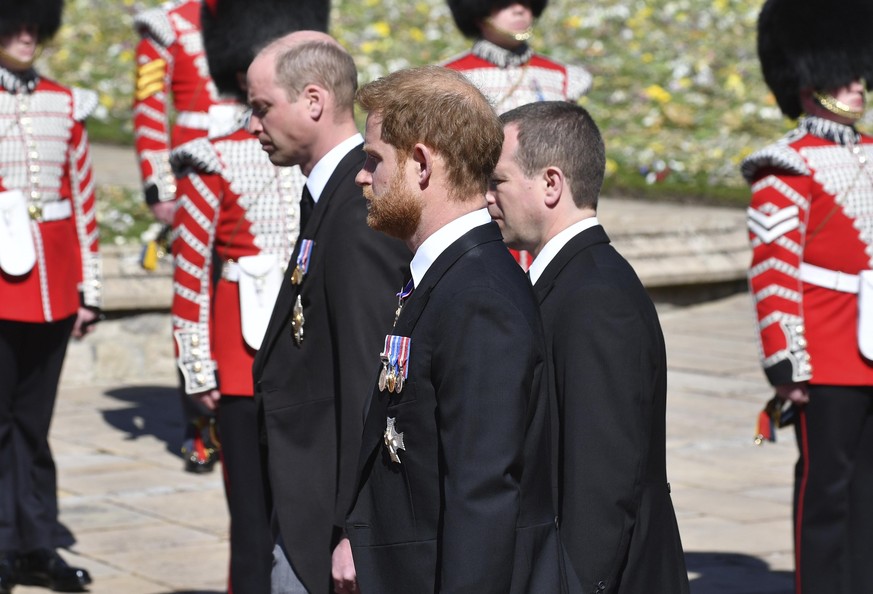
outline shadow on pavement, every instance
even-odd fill
[[[760,559],[746,554],[718,552],[686,552],[685,558],[688,571],[694,577],[691,582],[691,594],[794,594],[793,573],[786,571],[772,571],[766,563]]]
[[[180,449],[183,439],[183,415],[179,388],[164,386],[132,386],[107,390],[105,394],[123,402],[131,403],[129,407],[102,411],[103,418],[108,424],[124,433],[127,440],[135,440],[145,436],[153,436],[166,444],[166,450],[175,457],[181,457]]]

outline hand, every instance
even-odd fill
[[[204,392],[190,395],[191,398],[198,402],[209,411],[214,411],[218,408],[220,397],[220,392],[216,389],[215,389]]]
[[[151,211],[156,220],[164,224],[172,225],[176,207],[175,201],[166,201],[164,202],[160,202],[150,205]]]
[[[95,310],[84,307],[79,307],[73,329],[72,334],[73,338],[80,339],[90,333],[95,329],[95,325],[100,319],[100,314]]]
[[[807,404],[809,401],[809,389],[808,382],[797,382],[793,383],[779,385],[775,387],[776,394],[784,401],[789,401],[800,406]]]
[[[343,538],[334,550],[332,557],[332,576],[334,584],[334,590],[336,594],[356,594],[359,592],[356,578],[356,573],[349,538]]]

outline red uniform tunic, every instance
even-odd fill
[[[89,144],[83,121],[97,105],[96,94],[78,89],[69,89],[49,80],[32,76],[26,82],[0,67],[0,182],[1,190],[21,190],[26,198],[31,215],[30,228],[36,255],[36,264],[26,275],[16,276],[0,273],[0,320],[39,323],[58,321],[76,314],[80,305],[100,307],[102,291],[94,187]]]
[[[200,16],[201,2],[197,0],[177,0],[138,14],[134,23],[142,38],[136,50],[136,88],[134,100],[134,118],[135,146],[139,159],[144,187],[154,187],[158,192],[150,200],[166,201],[175,199],[175,180],[169,164],[170,148],[191,140],[206,136],[208,127],[207,111],[217,100],[217,92],[210,78],[200,30]],[[169,121],[168,94],[171,94],[175,120],[171,135]]]
[[[750,156],[743,162],[742,173],[752,186],[753,196],[747,215],[753,254],[749,280],[756,307],[762,362],[770,383],[776,385],[809,380],[812,384],[873,386],[873,361],[862,356],[857,345],[858,295],[802,281],[801,262],[852,276],[873,266],[873,139],[845,126],[821,118],[807,117],[800,120],[797,128],[778,142]]]
[[[179,206],[175,215],[173,250],[175,266],[172,314],[178,365],[184,376],[186,393],[193,394],[217,388],[224,394],[250,397],[253,393],[251,369],[255,350],[246,344],[242,336],[238,285],[228,273],[240,257],[275,253],[286,268],[299,231],[299,200],[305,179],[298,168],[275,167],[258,143],[242,126],[243,107],[239,107],[228,131],[216,131],[215,139],[200,139],[184,144],[173,151],[173,167],[182,174],[178,182]],[[216,265],[225,267],[223,277],[213,286],[213,269]],[[217,253],[221,263],[212,262],[213,253]]]
[[[462,72],[488,99],[496,111],[500,114],[525,104],[541,101],[576,101],[590,89],[592,78],[587,70],[579,66],[565,65],[535,53],[526,45],[522,51],[511,51],[481,39],[476,41],[471,51],[451,59],[442,65],[447,68]],[[511,250],[515,258],[526,271],[532,260],[528,252]]]
[[[460,71],[486,96],[499,114],[503,113],[522,105],[539,101],[576,101],[590,89],[592,78],[587,70],[579,66],[565,65],[535,53],[527,46],[520,52],[508,50],[484,40],[478,40],[470,51],[451,59],[443,64],[447,68]]]

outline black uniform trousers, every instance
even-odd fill
[[[0,320],[0,551],[25,552],[37,549],[52,549],[73,545],[73,537],[58,521],[56,469],[48,441],[48,436],[64,357],[75,320],[75,316],[57,322],[45,323],[29,323]]]
[[[873,573],[869,570],[873,557],[873,387],[812,385],[810,389],[810,402],[801,409],[795,429],[800,454],[795,471],[795,493],[794,508],[795,530],[796,594],[856,594],[873,592]]]
[[[225,477],[225,490],[230,516],[230,581],[232,594],[269,594],[272,563],[273,538],[270,526],[266,495],[264,489],[265,481],[260,456],[256,405],[253,397],[222,395],[217,415],[219,431],[222,444],[221,454]]]

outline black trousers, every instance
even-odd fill
[[[69,547],[73,542],[72,535],[58,523],[56,470],[48,440],[48,435],[63,361],[76,316],[51,323],[28,323],[0,320],[0,551],[25,552],[41,548]]]
[[[794,509],[795,531],[796,594],[850,594],[873,593],[873,572],[869,569],[873,558],[873,387],[825,386],[810,386],[810,403],[800,411],[795,430],[800,454],[795,471],[795,494]]]
[[[273,543],[265,492],[265,482],[260,461],[260,447],[258,435],[257,414],[254,398],[222,395],[218,412],[218,421],[222,458],[225,474],[225,488],[231,524],[230,529],[230,581],[233,594],[269,594]]]

